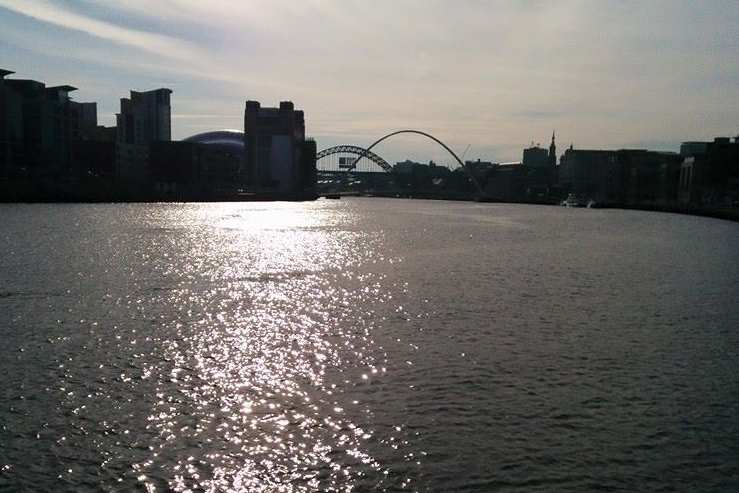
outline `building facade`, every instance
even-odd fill
[[[295,110],[293,103],[288,101],[282,101],[278,107],[262,107],[258,101],[246,101],[244,117],[245,169],[249,191],[288,196],[298,196],[306,194],[315,194],[316,180],[316,166],[315,162],[316,146],[314,141],[305,139],[305,124],[303,111]]]
[[[493,200],[505,202],[518,202],[526,200],[527,196],[527,171],[529,168],[518,162],[502,163],[496,167],[488,174],[485,187],[485,195]]]
[[[556,154],[555,134],[553,132],[549,149],[542,148],[538,145],[524,149],[522,159],[523,169],[519,172],[524,178],[524,197],[521,199],[537,201],[546,201],[551,199],[557,179]]]
[[[572,193],[582,200],[593,200],[602,205],[649,206],[671,205],[677,202],[681,158],[677,153],[634,149],[604,150],[576,150],[570,147],[562,157],[558,169],[559,185],[564,193]]]
[[[549,157],[549,151],[536,145],[523,150],[522,162],[525,166],[537,168],[544,168],[548,167],[550,162]]]
[[[559,185],[564,194],[572,193],[584,200],[594,200],[599,203],[608,204],[621,203],[623,199],[622,188],[622,171],[618,161],[616,151],[606,150],[576,150],[571,147],[561,157],[558,172]]]
[[[63,181],[74,177],[76,168],[73,153],[73,143],[81,138],[83,130],[95,124],[97,119],[95,103],[81,103],[72,101],[69,94],[77,89],[68,85],[48,87],[41,81],[5,78],[11,71],[2,71],[2,111],[0,135],[3,141],[2,152],[6,170],[12,164],[14,174],[48,178],[57,181]]]
[[[116,176],[124,181],[135,182],[140,182],[148,179],[149,169],[150,145],[155,142],[166,142],[171,141],[171,109],[170,98],[172,91],[166,87],[145,92],[131,91],[129,98],[121,98],[120,103],[120,111],[116,116],[117,129],[116,140]]]
[[[666,205],[676,203],[678,194],[678,187],[681,159],[677,153],[642,150],[621,149],[617,151],[617,159],[622,171],[622,203],[629,205]]]
[[[21,98],[5,80],[5,76],[12,75],[12,71],[0,69],[0,177],[6,177],[10,175],[15,167],[20,165],[23,157],[23,130]]]
[[[688,205],[722,207],[734,207],[739,206],[739,135],[732,140],[725,137],[716,137],[713,142],[686,142],[681,147],[681,162],[678,180],[678,198],[681,203]]]
[[[198,142],[193,140],[183,141],[155,142],[150,145],[150,178],[156,194],[187,200],[218,199],[222,197],[236,197],[240,189],[240,178],[241,151],[237,155],[228,146]]]

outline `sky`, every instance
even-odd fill
[[[392,130],[411,128],[432,133],[460,154],[469,146],[466,158],[501,162],[520,160],[522,149],[534,142],[547,146],[555,129],[560,153],[566,147],[602,149],[637,148],[678,151],[680,142],[739,135],[739,5],[736,0],[557,0],[480,1],[464,0],[129,0],[120,3],[109,0],[0,0],[0,67],[17,72],[13,77],[41,80],[50,85],[70,84],[80,89],[71,95],[78,101],[97,101],[100,124],[113,125],[119,102],[132,89],[172,88],[173,138],[181,139],[202,131],[230,128],[243,129],[244,100],[254,99],[269,107],[288,99],[305,111],[307,132],[317,140],[319,149],[339,144],[367,145]],[[387,160],[450,161],[439,146],[419,136],[400,136],[374,149]]]

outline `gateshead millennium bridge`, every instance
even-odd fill
[[[371,151],[375,146],[392,137],[401,134],[415,134],[423,136],[433,141],[445,149],[467,173],[479,196],[484,195],[481,185],[473,173],[456,154],[442,141],[430,134],[419,130],[409,129],[404,129],[389,133],[378,139],[366,148],[350,145],[340,145],[321,150],[317,155],[317,161],[319,172],[328,173],[345,173],[359,170],[360,161],[365,158],[390,174],[394,169],[389,163]],[[333,157],[347,154],[358,157],[354,158],[339,157],[338,165]],[[377,170],[365,169],[364,172]]]

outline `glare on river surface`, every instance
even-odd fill
[[[736,491],[739,340],[738,224],[688,216],[628,211],[360,198],[308,203],[176,204],[29,204],[0,206],[0,403],[0,490],[43,491],[336,491],[566,491],[581,493],[597,490],[660,491]]]
[[[355,300],[362,297],[387,302],[379,277],[369,274],[357,275],[351,264],[384,260],[382,251],[372,251],[373,240],[360,231],[331,231],[352,218],[297,203],[262,208],[233,205],[211,205],[180,211],[166,209],[154,220],[171,228],[184,227],[192,236],[178,239],[190,247],[180,250],[187,258],[151,266],[165,275],[186,278],[209,273],[213,282],[208,288],[173,287],[163,301],[181,314],[168,320],[162,355],[166,364],[151,364],[141,369],[146,378],[158,378],[155,405],[146,427],[157,431],[157,437],[149,444],[152,454],[144,461],[133,466],[144,484],[156,469],[171,467],[171,457],[164,466],[159,464],[159,452],[186,443],[202,443],[203,457],[180,456],[172,468],[173,477],[170,486],[179,491],[198,486],[210,489],[286,490],[351,489],[357,477],[382,468],[367,450],[364,443],[373,439],[372,411],[360,399],[343,400],[345,386],[371,385],[375,377],[385,371],[372,340],[373,312],[356,313]],[[153,250],[167,253],[169,239],[164,239]],[[394,436],[381,436],[392,447]],[[340,284],[333,280],[336,276],[345,278]]]

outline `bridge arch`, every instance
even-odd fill
[[[335,154],[353,154],[359,156],[361,156],[354,161],[354,169],[362,157],[366,157],[379,166],[386,172],[392,172],[393,168],[390,164],[377,154],[373,153],[367,149],[358,146],[350,145],[340,145],[324,149],[317,153],[316,158],[317,161],[325,157]]]
[[[363,157],[367,157],[371,153],[371,149],[380,143],[389,138],[399,134],[409,133],[421,135],[434,141],[446,150],[459,164],[469,175],[477,190],[480,195],[484,195],[482,188],[478,181],[472,172],[450,148],[440,140],[428,133],[419,130],[409,129],[404,129],[402,130],[394,131],[378,139],[365,149],[364,150],[365,154],[360,155],[354,163],[355,167]]]

